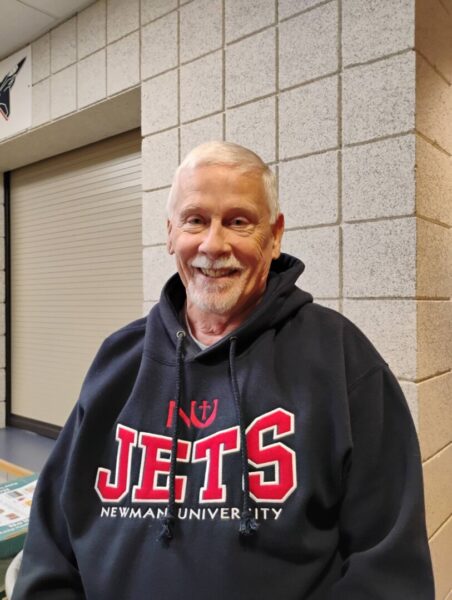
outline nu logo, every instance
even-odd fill
[[[214,422],[217,415],[218,403],[218,399],[216,398],[209,402],[205,399],[198,403],[192,400],[190,409],[190,413],[189,417],[182,408],[179,408],[179,416],[190,429],[192,425],[200,430],[209,426]],[[176,402],[172,399],[169,403],[166,427],[171,428],[173,423],[175,408],[176,410]]]

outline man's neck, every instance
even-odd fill
[[[187,301],[185,308],[185,316],[193,336],[203,344],[212,345],[239,327],[252,311],[255,305],[237,315],[226,315],[207,313],[201,310],[196,306]]]

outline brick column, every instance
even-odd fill
[[[451,243],[452,203],[452,2],[448,0],[416,0],[416,181],[417,251],[417,383],[420,439],[423,458],[428,529],[433,557],[438,600],[451,597],[452,575],[450,558],[452,546],[452,307],[451,299],[452,283],[452,247]]]

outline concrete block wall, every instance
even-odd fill
[[[300,284],[313,293],[317,301],[349,314],[373,339],[403,383],[412,383],[416,377],[416,302],[415,114],[414,0],[383,0],[375,4],[353,0],[307,1],[191,0],[142,25],[142,109],[144,192],[143,214],[144,228],[145,312],[158,300],[162,283],[175,267],[165,253],[165,224],[152,217],[162,215],[174,168],[192,146],[206,139],[229,139],[253,148],[276,170],[287,227],[283,248],[299,256],[307,265]],[[390,334],[396,326],[401,334],[396,342]]]
[[[32,44],[33,82],[33,125],[35,129],[76,114],[132,88],[140,86],[143,171],[143,306],[145,315],[159,297],[162,284],[175,269],[173,259],[166,254],[165,203],[174,170],[191,147],[210,139],[225,139],[244,144],[259,153],[278,175],[281,204],[288,224],[282,249],[299,256],[307,265],[300,282],[322,304],[342,312],[363,329],[389,363],[403,387],[420,436],[425,473],[428,520],[440,600],[446,597],[452,586],[444,552],[452,545],[450,470],[451,412],[451,286],[450,260],[452,119],[450,114],[452,70],[452,0],[175,0],[99,0]]]
[[[451,237],[452,217],[452,53],[452,1],[416,0],[416,180],[417,286],[417,389],[420,439],[423,459],[428,529],[434,563],[437,597],[441,599],[452,596],[452,573],[450,567],[450,557],[452,545],[452,304],[452,241]]]
[[[32,43],[32,121],[33,127],[41,126],[93,105],[140,83],[140,7],[139,0],[99,0],[83,11],[60,25]]]

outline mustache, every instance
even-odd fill
[[[234,257],[223,257],[213,260],[205,256],[197,256],[189,262],[190,266],[195,268],[210,269],[226,269],[243,270],[244,266]]]

